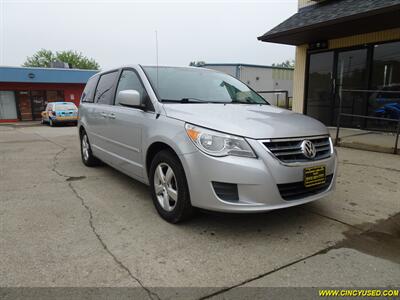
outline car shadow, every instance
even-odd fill
[[[322,222],[323,218],[310,212],[308,208],[311,208],[314,203],[310,203],[302,205],[281,209],[264,212],[250,213],[230,213],[210,211],[196,208],[194,216],[190,219],[172,226],[179,226],[181,229],[198,231],[200,229],[204,229],[211,235],[216,234],[217,231],[226,233],[231,232],[241,232],[245,235],[245,232],[262,232],[266,227],[270,231],[281,231],[282,229],[294,232],[301,235],[305,223],[308,226],[317,226]],[[107,168],[107,172],[113,179],[129,186],[135,190],[136,195],[141,195],[134,201],[150,201],[152,205],[146,206],[152,208],[154,213],[154,220],[160,221],[160,217],[153,206],[149,187],[142,183],[120,172],[105,164],[101,168]]]

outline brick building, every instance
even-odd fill
[[[43,68],[7,67],[0,67],[0,122],[41,120],[41,114],[48,102],[61,101],[73,102],[78,106],[81,94],[88,79],[98,71],[92,70],[62,69]]]

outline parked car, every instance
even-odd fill
[[[47,104],[45,111],[41,112],[42,118],[42,124],[49,124],[51,127],[57,124],[61,124],[72,123],[76,125],[78,121],[78,109],[74,103],[70,102],[52,102]]]
[[[271,106],[259,95],[242,82],[226,74],[202,68],[178,67],[157,67],[134,65],[95,74],[88,82],[83,93],[79,110],[79,131],[82,161],[87,166],[96,166],[100,160],[128,175],[150,186],[154,204],[161,217],[170,222],[175,223],[191,217],[195,207],[211,210],[229,212],[259,212],[299,205],[322,198],[331,192],[335,184],[337,159],[327,128],[320,122],[307,116]]]

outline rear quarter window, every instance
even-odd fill
[[[90,78],[85,87],[81,97],[81,102],[93,102],[94,100],[94,96],[96,85],[98,80],[98,76],[93,76],[95,77]]]

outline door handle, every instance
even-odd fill
[[[101,116],[105,118],[107,117],[107,114],[104,112],[103,112],[99,114],[101,115]]]
[[[117,116],[113,113],[111,113],[107,116],[111,119],[115,119],[116,117]]]

